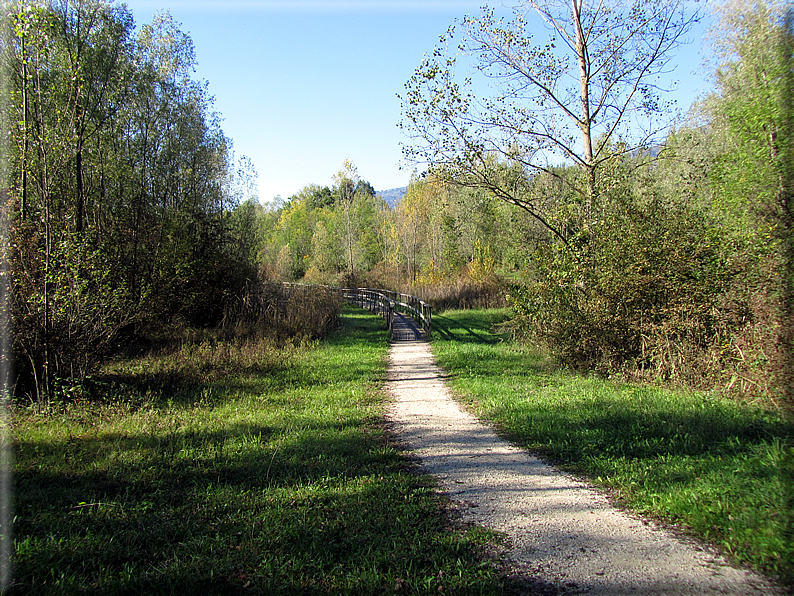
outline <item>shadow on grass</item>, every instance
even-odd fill
[[[81,501],[112,499],[151,490],[155,491],[184,482],[193,487],[220,482],[242,488],[295,486],[332,476],[348,479],[370,475],[385,465],[395,463],[394,456],[386,458],[377,453],[378,445],[357,429],[373,421],[350,418],[340,423],[304,423],[296,429],[250,424],[235,424],[218,431],[169,428],[165,425],[158,425],[135,434],[106,433],[99,436],[70,437],[60,441],[39,442],[17,441],[16,479],[20,496],[26,493],[31,483],[41,487],[32,493],[47,499],[38,506],[69,506]],[[88,492],[80,497],[72,493],[75,488]]]
[[[301,387],[309,388],[326,383],[330,377],[336,382],[345,382],[374,377],[378,364],[367,364],[355,359],[346,360],[344,367],[328,364],[335,369],[330,376],[326,370],[302,366],[301,358],[316,348],[317,342],[298,338],[282,341],[259,339],[251,343],[211,339],[200,342],[187,342],[183,344],[162,345],[157,353],[139,358],[82,381],[78,387],[67,387],[66,394],[74,395],[76,388],[82,396],[90,401],[109,405],[121,401],[140,405],[146,403],[162,406],[174,404],[189,407],[207,399],[208,391],[217,395],[235,387],[235,378],[258,379],[260,391],[277,391]],[[388,331],[383,321],[352,305],[344,305],[339,327],[322,343],[330,349],[354,351],[362,346],[372,349],[388,344]],[[237,383],[239,389],[249,387],[257,383]],[[140,366],[129,365],[136,362],[145,362]],[[219,358],[216,353],[225,354]]]
[[[87,409],[81,423],[62,428],[82,429],[57,440],[30,427],[16,442],[16,585],[9,594],[341,594],[382,594],[399,588],[409,593],[504,594],[505,580],[490,566],[482,566],[476,552],[486,539],[469,532],[451,532],[439,498],[420,476],[409,473],[409,463],[389,444],[373,406],[379,399],[371,394],[358,406],[355,399],[333,395],[338,388],[366,391],[360,380],[382,376],[383,361],[370,353],[343,363],[319,349],[272,375],[217,381],[218,397],[187,391],[185,396],[173,396],[174,411],[160,404],[127,432],[104,430],[98,417],[94,426]],[[386,342],[385,332],[371,321],[352,321],[356,336],[335,336],[328,343],[354,351],[371,342]],[[212,414],[213,400],[235,409],[232,396],[253,422],[229,423]],[[203,401],[197,409],[185,410],[183,404]]]
[[[75,437],[48,444],[26,441],[18,443],[16,484],[17,588],[15,593],[184,593],[192,588],[202,593],[239,593],[244,587],[266,593],[376,593],[401,581],[415,586],[428,581],[436,591],[463,566],[471,567],[468,587],[495,588],[497,579],[478,568],[473,549],[460,537],[451,540],[434,494],[417,477],[407,473],[406,462],[380,438],[359,431],[373,421],[352,418],[344,423],[314,423],[298,433],[281,433],[270,426],[233,425],[220,432],[176,432],[159,436],[111,434],[94,437]]]
[[[460,311],[449,317],[438,317],[444,340],[438,347],[439,362],[451,375],[472,382],[483,382],[474,398],[489,398],[490,417],[499,420],[522,444],[547,445],[546,452],[564,460],[579,460],[592,456],[595,449],[604,456],[633,458],[654,457],[668,453],[691,455],[707,453],[735,454],[757,445],[776,440],[794,445],[794,425],[772,412],[735,403],[707,398],[685,397],[653,387],[627,385],[584,376],[577,372],[561,370],[538,356],[520,349],[512,349],[493,330],[507,315],[496,310],[494,316],[486,316],[481,312]]]
[[[499,342],[483,316],[452,314],[440,323],[448,330],[433,348],[439,365],[448,372],[458,392],[473,402],[482,415],[497,425],[504,436],[551,462],[615,490],[630,505],[650,514],[685,524],[704,538],[729,550],[733,555],[779,577],[788,586],[794,585],[794,546],[791,540],[794,517],[792,502],[794,443],[794,425],[779,411],[705,394],[615,382],[556,369],[519,346]]]
[[[552,407],[516,406],[507,416],[496,407],[493,413],[496,418],[509,418],[505,429],[524,444],[540,446],[544,452],[559,461],[578,462],[592,457],[638,459],[668,456],[736,456],[753,451],[755,447],[778,441],[794,445],[794,428],[780,419],[770,418],[761,413],[737,416],[735,411],[715,407],[707,411],[684,412],[674,409],[643,409],[643,403],[631,404],[624,400],[610,404],[582,404],[573,399],[569,404],[557,402]]]
[[[433,315],[433,331],[434,337],[448,341],[489,344],[497,343],[504,340],[505,335],[496,333],[493,328],[507,319],[506,311],[501,310],[493,311],[456,311],[453,318],[439,314]]]

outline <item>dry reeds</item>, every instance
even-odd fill
[[[224,316],[223,328],[232,329],[235,335],[249,335],[268,336],[280,339],[291,337],[303,337],[314,339],[325,337],[339,325],[340,301],[335,293],[321,286],[282,285],[276,282],[260,282],[250,287],[238,301],[228,309]]]
[[[400,292],[410,294],[432,305],[435,312],[442,312],[447,310],[466,309],[500,308],[507,306],[506,295],[503,288],[495,284],[477,284],[467,280],[462,280],[457,283],[445,283],[407,286],[399,289]]]

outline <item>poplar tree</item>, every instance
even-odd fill
[[[540,173],[559,178],[572,187],[590,217],[599,200],[599,171],[614,157],[617,141],[621,142],[619,152],[626,155],[650,144],[665,127],[670,106],[663,99],[662,77],[668,72],[670,59],[698,17],[687,12],[682,0],[641,0],[591,3],[584,0],[522,1],[514,10],[512,21],[497,17],[493,8],[484,8],[480,16],[466,17],[447,31],[438,47],[424,59],[406,85],[402,101],[403,118],[401,127],[411,140],[403,151],[410,161],[438,166],[456,184],[485,188],[495,196],[528,212],[568,245],[564,232],[550,220],[542,202],[526,191],[531,179]],[[560,163],[576,164],[582,176],[560,177]],[[536,39],[533,33],[539,23],[545,23],[546,39]],[[463,74],[459,59],[473,62],[473,73]]]

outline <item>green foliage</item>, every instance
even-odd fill
[[[15,243],[11,274],[15,278],[13,324],[18,331],[20,388],[51,398],[53,375],[68,377],[85,375],[102,357],[115,331],[125,321],[154,327],[178,319],[191,324],[219,323],[225,307],[256,273],[251,214],[227,217],[256,176],[244,159],[236,173],[228,141],[221,130],[205,85],[190,80],[195,64],[194,45],[165,11],[135,34],[132,16],[127,7],[104,0],[65,0],[33,6],[19,2],[2,18],[13,32],[5,49],[11,75],[9,113],[14,151],[11,157],[11,229]]]
[[[377,221],[385,205],[376,195],[370,183],[359,178],[355,166],[350,160],[346,160],[341,171],[335,177],[334,189],[313,184],[306,186],[273,212],[277,222],[274,226],[270,221],[263,221],[260,229],[264,240],[261,253],[265,278],[286,281],[303,281],[336,285],[349,285],[362,274],[372,269],[383,259],[383,250]]]
[[[318,223],[312,238],[312,268],[317,272],[328,275],[331,280],[344,268],[344,257],[343,246],[338,240],[341,234],[340,229],[340,214],[335,211],[323,209],[318,215]]]
[[[794,76],[794,13],[789,3],[772,1],[748,5],[738,2],[719,6],[717,29],[720,66],[716,76],[719,92],[710,105],[710,113],[727,149],[715,166],[714,179],[718,188],[717,205],[730,216],[744,222],[749,258],[761,261],[765,276],[763,287],[755,286],[755,296],[764,296],[764,310],[774,312],[772,318],[759,311],[758,316],[768,327],[762,334],[769,349],[769,370],[774,378],[777,393],[794,408],[794,164]]]
[[[294,281],[302,278],[306,271],[310,252],[312,231],[310,220],[311,215],[306,200],[293,201],[282,211],[277,227],[277,237],[281,247],[276,260],[276,270],[280,279],[287,281]]]
[[[261,249],[262,267],[267,279],[338,285],[363,285],[407,290],[412,293],[423,287],[438,285],[442,294],[445,288],[478,284],[489,293],[497,292],[500,275],[511,275],[526,262],[529,252],[526,240],[539,238],[538,225],[528,214],[513,210],[485,191],[460,187],[434,172],[413,178],[405,196],[392,207],[376,195],[370,184],[358,178],[351,161],[337,176],[333,190],[313,184],[308,185],[261,220],[257,237],[262,239]],[[477,259],[478,250],[490,252],[489,273],[475,284],[470,280],[469,265]]]
[[[629,189],[614,186],[611,195],[618,195],[599,210],[598,220],[571,237],[571,242],[586,248],[578,259],[560,241],[542,245],[536,250],[534,267],[525,282],[515,284],[510,294],[517,316],[513,324],[519,335],[550,348],[566,365],[612,372],[624,369],[645,371],[659,377],[696,382],[714,371],[690,369],[719,338],[719,316],[714,309],[719,296],[729,285],[721,233],[707,218],[684,201],[663,197],[648,189],[653,180],[646,180],[646,196],[638,196]]]
[[[548,217],[562,234],[537,239],[531,263],[509,291],[517,315],[512,327],[519,336],[553,351],[560,362],[568,366],[684,384],[701,388],[719,387],[738,394],[777,398],[785,384],[778,373],[790,353],[776,337],[784,302],[779,292],[782,270],[773,227],[754,221],[746,199],[728,199],[720,177],[720,162],[728,157],[729,146],[716,130],[681,127],[669,136],[658,158],[650,161],[647,154],[620,156],[619,149],[597,178],[602,205],[590,211],[572,197],[559,199]],[[537,177],[532,184],[547,193],[551,177]],[[554,177],[576,175],[575,170],[559,168]]]
[[[683,392],[582,376],[554,368],[543,355],[506,339],[493,329],[508,317],[507,311],[451,311],[434,318],[434,355],[448,375],[454,391],[468,401],[478,414],[493,422],[516,442],[609,490],[621,503],[638,512],[670,522],[715,545],[735,559],[752,565],[790,585],[794,582],[794,543],[790,542],[794,508],[791,498],[794,427],[781,410],[723,398],[713,393]]]
[[[231,250],[230,255],[237,262],[243,264],[247,269],[256,268],[259,263],[265,240],[261,232],[266,216],[263,206],[258,201],[250,199],[243,202],[229,214],[229,232],[231,237],[230,246]]]
[[[18,390],[28,392],[40,399],[52,397],[58,386],[67,386],[92,372],[97,365],[115,346],[120,330],[134,320],[135,312],[127,294],[112,283],[112,265],[100,251],[91,249],[75,235],[66,235],[46,250],[37,240],[31,228],[16,229],[13,258],[18,266],[9,305],[14,324],[13,347],[17,357]]]
[[[327,186],[320,186],[316,184],[308,184],[293,196],[288,199],[288,203],[299,201],[306,201],[308,210],[319,209],[325,207],[331,207],[334,203],[334,197],[331,189]]]
[[[713,100],[711,115],[715,122],[726,127],[732,135],[730,146],[732,159],[720,159],[719,180],[723,188],[720,194],[723,201],[736,204],[739,195],[744,194],[750,213],[758,218],[780,225],[791,214],[787,194],[792,173],[791,158],[791,137],[794,132],[790,102],[792,90],[791,69],[794,62],[794,32],[791,28],[791,7],[784,3],[771,1],[759,3],[750,9],[742,4],[727,4],[716,10],[723,36],[719,40],[722,61],[716,75],[720,95]]]

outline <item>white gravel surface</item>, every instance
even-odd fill
[[[545,582],[548,589],[566,594],[642,595],[659,594],[692,595],[721,594],[738,595],[783,594],[754,573],[731,566],[713,550],[615,508],[604,495],[498,438],[494,432],[457,404],[440,377],[427,342],[394,342],[391,347],[388,389],[394,400],[387,415],[398,438],[419,458],[422,470],[437,477],[440,489],[450,496],[464,520],[507,534],[508,538],[504,557],[509,567],[533,581]]]

